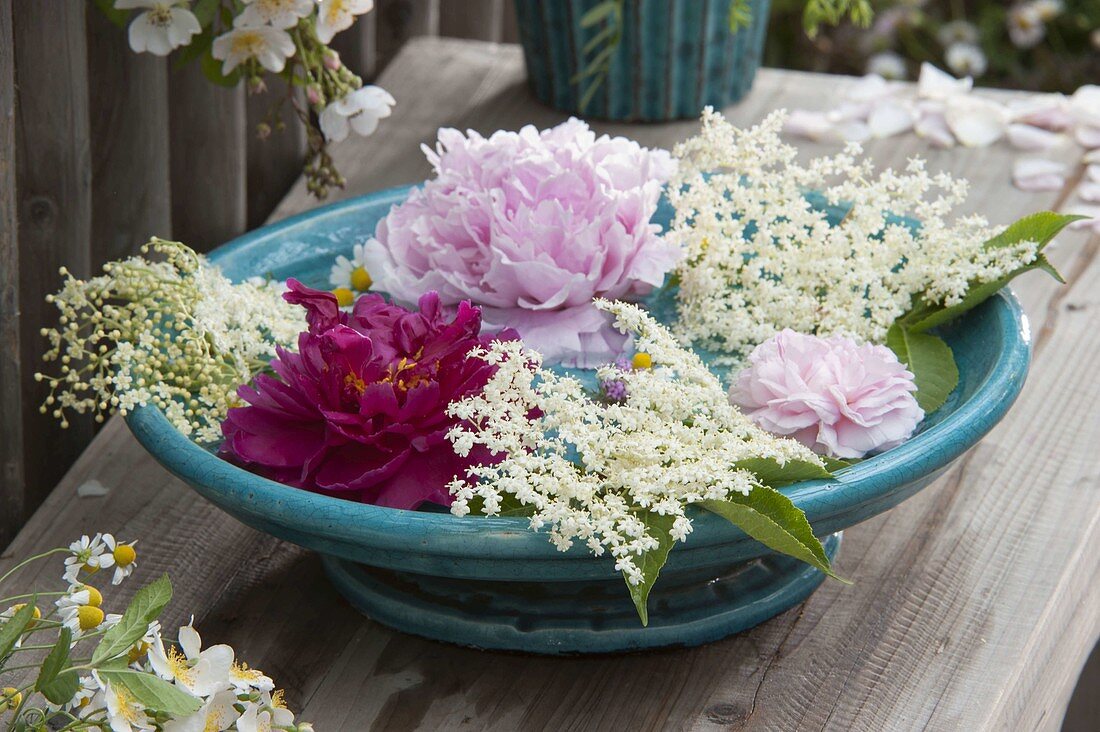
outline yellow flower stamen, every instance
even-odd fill
[[[42,615],[41,611],[36,605],[32,612],[32,618],[27,627],[28,630],[34,627],[36,620],[41,619]],[[14,615],[14,614],[26,606],[26,603],[18,603],[9,608],[8,612]]]
[[[279,689],[272,692],[271,697],[271,703],[272,707],[280,709],[286,709],[285,694],[284,690]]]
[[[192,685],[194,680],[194,670],[189,666],[187,658],[175,647],[170,647],[166,654],[167,659],[172,676],[184,684],[188,686]]]
[[[349,372],[345,377],[344,382],[346,388],[354,391],[361,395],[365,392],[366,386],[366,382],[360,377],[354,373]]]
[[[360,266],[352,270],[350,277],[350,281],[353,288],[361,292],[367,291],[373,283],[371,276],[364,268]]]
[[[2,697],[0,697],[0,710],[9,709],[16,709],[22,704],[22,695],[19,690],[13,687],[4,687],[2,691]]]
[[[95,588],[89,585],[82,585],[80,589],[88,592],[89,596],[88,605],[95,607],[100,607],[102,604],[103,598],[100,592]]]
[[[652,367],[652,358],[649,353],[639,352],[632,357],[632,367],[635,369],[648,369]]]
[[[124,567],[128,566],[134,562],[136,558],[136,552],[132,545],[125,544],[119,544],[112,553],[116,563],[119,567]]]
[[[338,287],[332,290],[332,294],[335,296],[340,307],[350,307],[354,302],[354,295],[350,289],[345,287]]]
[[[244,681],[256,681],[264,675],[259,670],[249,668],[248,664],[243,662],[239,663],[235,661],[232,666],[231,671],[231,675],[235,678]]]
[[[80,629],[84,631],[89,631],[99,626],[103,621],[105,617],[104,612],[100,608],[89,605],[81,605],[77,611],[77,615]]]

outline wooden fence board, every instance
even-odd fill
[[[231,88],[218,87],[205,78],[197,64],[169,71],[170,146],[173,236],[199,251],[206,251],[242,233],[247,226],[247,164],[245,91],[242,85]]]
[[[52,489],[92,435],[91,420],[76,420],[64,431],[57,420],[36,410],[49,391],[45,384],[35,382],[29,376],[39,367],[44,343],[38,329],[56,322],[56,310],[43,299],[59,285],[58,268],[63,265],[77,274],[87,274],[90,260],[91,202],[90,147],[85,20],[86,3],[63,0],[16,0],[13,5],[17,99],[16,119],[19,241],[19,290],[24,444],[27,511],[37,505]]]
[[[265,93],[248,94],[246,104],[246,125],[244,131],[247,140],[245,154],[246,159],[247,227],[254,228],[260,226],[300,175],[306,149],[306,137],[304,127],[288,103],[283,104],[280,118],[285,126],[278,130],[274,122],[273,109],[287,94],[287,85],[280,79],[268,80],[268,89]],[[268,124],[272,129],[266,139],[262,139],[257,130],[259,124]]]
[[[344,64],[366,81],[374,79],[379,71],[378,64],[379,34],[378,12],[371,12],[359,18],[353,27],[337,35],[331,45],[340,55]]]
[[[102,14],[93,10],[87,16],[89,101],[92,148],[92,234],[90,242],[92,268],[98,268],[101,263],[130,255],[152,236],[171,237],[167,76],[167,60],[150,54],[135,54],[129,48],[126,31],[114,25]]]
[[[16,172],[15,107],[15,74],[12,19],[12,0],[0,0],[0,543],[9,543],[21,525],[24,515],[24,475],[22,419],[22,369],[20,361],[19,301],[19,265]]]
[[[504,10],[505,0],[440,0],[440,24],[439,35],[452,37],[499,42],[503,39]]]

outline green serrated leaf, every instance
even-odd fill
[[[675,518],[647,511],[639,517],[646,527],[647,533],[658,540],[658,547],[646,553],[635,561],[643,576],[640,584],[632,585],[627,579],[626,584],[643,626],[648,626],[648,598],[662,568],[666,562],[669,553],[675,543],[670,534]]]
[[[912,372],[917,389],[915,396],[919,405],[926,414],[930,414],[940,407],[958,384],[959,374],[951,349],[940,337],[926,333],[914,332],[895,323],[887,333],[886,344]]]
[[[1067,215],[1049,211],[1043,211],[1026,216],[1009,225],[1001,232],[986,242],[984,246],[988,248],[1002,248],[1012,246],[1029,241],[1037,242],[1040,251],[1059,233],[1069,224],[1086,217],[1078,215]]]
[[[62,625],[57,641],[44,660],[40,668],[39,674],[35,684],[35,689],[39,691],[56,679],[69,657],[70,647],[72,639],[72,632],[70,628]]]
[[[804,481],[831,478],[831,473],[825,468],[812,462],[797,460],[789,460],[781,466],[776,460],[769,458],[751,458],[734,463],[734,468],[748,471],[754,473],[762,484],[773,488],[777,488],[794,483]]]
[[[132,696],[134,700],[149,710],[164,713],[174,717],[185,717],[201,709],[202,703],[200,699],[150,673],[135,671],[131,669],[119,670],[101,670],[98,675],[110,684],[122,687]]]
[[[25,604],[0,626],[0,659],[6,658],[10,653],[18,640],[27,629],[33,619],[36,598],[33,598]]]
[[[834,578],[841,579],[832,571],[830,562],[820,542],[814,534],[805,514],[780,492],[767,486],[756,486],[747,497],[736,493],[723,501],[703,501],[699,506],[726,519],[743,530],[748,535],[774,551],[788,555],[805,562]]]
[[[620,6],[621,0],[606,0],[594,6],[581,16],[579,23],[582,28],[587,28],[595,25],[606,18],[621,16],[622,10]]]
[[[79,690],[80,686],[79,673],[74,670],[68,670],[60,673],[51,681],[41,686],[38,690],[46,699],[55,704],[60,705],[68,703]]]
[[[92,655],[92,664],[97,666],[102,662],[125,653],[144,636],[150,623],[157,618],[172,596],[171,584],[166,574],[155,581],[138,590],[119,623],[107,631]]]
[[[130,14],[129,10],[120,9],[114,8],[114,0],[94,0],[99,11],[113,24],[120,28],[125,28],[128,22]]]
[[[851,467],[862,460],[858,458],[842,459],[823,455],[821,458],[827,470],[832,474]]]

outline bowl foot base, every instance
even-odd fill
[[[613,653],[663,647],[692,646],[714,641],[754,626],[802,602],[823,581],[823,573],[787,556],[771,555],[727,570],[658,581],[649,599],[649,626],[643,628],[621,578],[605,581],[541,582],[537,583],[467,580],[404,573],[370,567],[331,556],[322,557],[327,573],[339,591],[366,616],[398,630],[431,639],[480,648],[547,654]],[[822,540],[830,561],[839,550],[839,532]]]

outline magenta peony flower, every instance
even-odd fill
[[[376,287],[404,303],[413,303],[422,291],[437,290],[445,306],[467,299],[482,307],[487,328],[515,327],[528,345],[542,353],[546,361],[591,367],[608,361],[621,351],[626,337],[611,327],[608,318],[591,304],[593,298],[636,299],[660,284],[679,257],[679,249],[658,236],[659,227],[651,223],[665,181],[674,173],[674,163],[666,151],[645,149],[625,138],[596,137],[584,122],[573,119],[543,133],[528,125],[518,132],[497,132],[487,139],[474,132],[440,129],[436,151],[423,148],[437,175],[387,214],[366,246],[365,261]]]
[[[850,339],[838,336],[827,338],[801,334],[786,329],[756,347],[749,357],[749,363],[730,390],[731,402],[742,409],[759,426],[774,433],[791,436],[817,452],[841,458],[859,458],[871,452],[889,449],[902,443],[911,436],[924,415],[913,394],[916,389],[912,375],[888,347],[877,345],[858,345]]]
[[[480,336],[481,312],[467,302],[459,303],[453,320],[444,320],[438,295],[431,291],[420,298],[418,312],[387,303],[379,294],[364,295],[357,300],[351,313],[339,311],[335,295],[307,288],[291,278],[285,298],[306,308],[309,328],[300,335],[297,354],[281,348],[271,366],[277,376],[261,375],[237,392],[250,406],[231,408],[223,425],[223,453],[250,469],[285,484],[382,506],[411,509],[426,501],[447,505],[453,500],[444,484],[473,464],[485,461],[489,455],[456,456],[444,434],[457,422],[445,414],[449,403],[481,390],[496,368],[467,355],[477,345],[487,345],[491,338]],[[496,335],[497,340],[516,338],[514,331]]]

